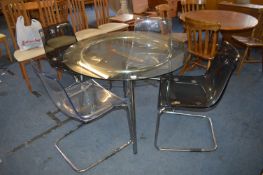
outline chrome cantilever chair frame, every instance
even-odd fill
[[[132,143],[132,141],[130,140],[126,143],[116,148],[111,152],[105,156],[93,163],[92,163],[87,167],[82,169],[77,167],[68,157],[62,150],[59,146],[59,142],[65,138],[84,125],[82,122],[78,127],[72,130],[71,130],[62,137],[55,142],[55,148],[57,149],[64,159],[75,171],[80,173],[83,172],[87,171],[95,167],[101,163],[105,160],[106,160],[122,150]]]
[[[216,150],[218,146],[217,143],[216,139],[213,125],[212,120],[210,117],[203,115],[199,115],[186,113],[182,113],[174,111],[167,110],[164,108],[163,108],[158,111],[158,112],[156,128],[154,145],[155,145],[156,148],[161,151],[182,152],[210,152]],[[195,117],[206,120],[209,122],[209,126],[211,131],[213,145],[212,147],[204,148],[199,148],[191,147],[187,148],[183,147],[176,147],[172,148],[166,147],[159,147],[157,142],[158,140],[158,135],[160,123],[161,117],[163,113],[176,115],[179,116]]]
[[[73,133],[81,127],[85,125],[84,123],[81,123],[78,127],[68,132],[62,137],[58,139],[55,143],[55,147],[62,156],[67,163],[72,167],[72,169],[79,173],[87,171],[95,167],[101,163],[105,160],[106,160],[122,150],[128,146],[132,143],[131,139],[131,135],[130,137],[130,140],[126,143],[116,148],[106,155],[100,159],[93,163],[92,163],[85,168],[78,168],[78,166],[70,160],[66,153],[62,151],[62,150],[59,146],[59,144],[63,139],[67,137]],[[121,107],[125,108],[126,112],[127,110],[127,114],[128,114],[127,107],[127,105],[123,105],[121,106],[117,106],[110,110],[113,110],[114,108]],[[130,132],[131,134],[130,120],[128,115],[128,117],[129,127]],[[110,112],[109,110],[108,112]]]
[[[218,53],[217,57],[213,61],[211,66],[205,74],[201,76],[175,76],[169,75],[162,77],[164,80],[160,82],[159,103],[159,110],[157,116],[154,145],[157,149],[161,151],[182,152],[208,152],[213,151],[217,149],[217,143],[213,126],[212,119],[207,116],[199,114],[191,114],[187,113],[177,112],[177,110],[207,111],[213,107],[218,103],[222,96],[234,70],[235,70],[239,57],[239,53],[234,47],[227,43],[224,43],[224,45]],[[193,147],[162,147],[158,145],[158,139],[160,123],[161,118],[164,113],[168,114],[172,114],[176,116],[194,117],[208,121],[210,127],[213,145],[210,147],[201,148]],[[208,97],[203,97],[204,103],[203,101],[199,102],[193,99],[189,99],[185,100],[185,103],[175,99],[172,99],[177,97],[166,96],[167,94],[162,94],[162,84],[166,83],[167,80],[167,84],[172,83],[177,84],[177,87],[181,83],[186,84],[189,86],[201,86],[202,91],[206,91],[204,87],[198,83],[208,84],[209,88],[213,88],[215,82],[218,81],[219,87],[215,87],[219,89],[217,89],[212,92],[207,91],[207,93],[205,92]],[[211,81],[215,76],[221,76],[217,74],[219,74],[224,77],[224,81],[222,78],[218,78],[217,80]],[[167,93],[168,89],[173,90],[163,85],[166,88],[163,88],[164,92],[163,93]],[[173,100],[176,104],[171,104]]]

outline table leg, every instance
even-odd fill
[[[137,143],[136,126],[136,122],[135,107],[134,90],[134,82],[131,80],[127,80],[127,88],[126,92],[128,103],[129,116],[131,120],[132,129],[131,127],[132,133],[132,137],[133,149],[133,153],[136,154],[137,152]]]

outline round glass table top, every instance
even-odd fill
[[[145,32],[117,32],[115,33],[109,33],[78,42],[67,49],[64,55],[64,63],[71,69],[76,72],[95,78],[118,80],[140,79],[153,77],[173,71],[182,65],[182,63],[184,52],[184,43],[176,43],[169,39],[169,37],[157,33]]]

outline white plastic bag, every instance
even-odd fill
[[[23,16],[19,16],[17,19],[16,26],[16,31],[17,43],[19,47],[19,49],[23,51],[26,50],[33,48],[39,47],[43,47],[43,45],[40,34],[39,35],[39,30],[42,29],[40,22],[34,19],[31,20],[31,25],[27,26],[24,25],[24,18]]]

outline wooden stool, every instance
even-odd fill
[[[4,44],[6,48],[6,52],[8,56],[10,61],[13,62],[13,61],[10,51],[6,38],[6,36],[5,35],[0,33],[0,43],[3,43]],[[0,52],[0,58],[1,56],[1,50]]]

